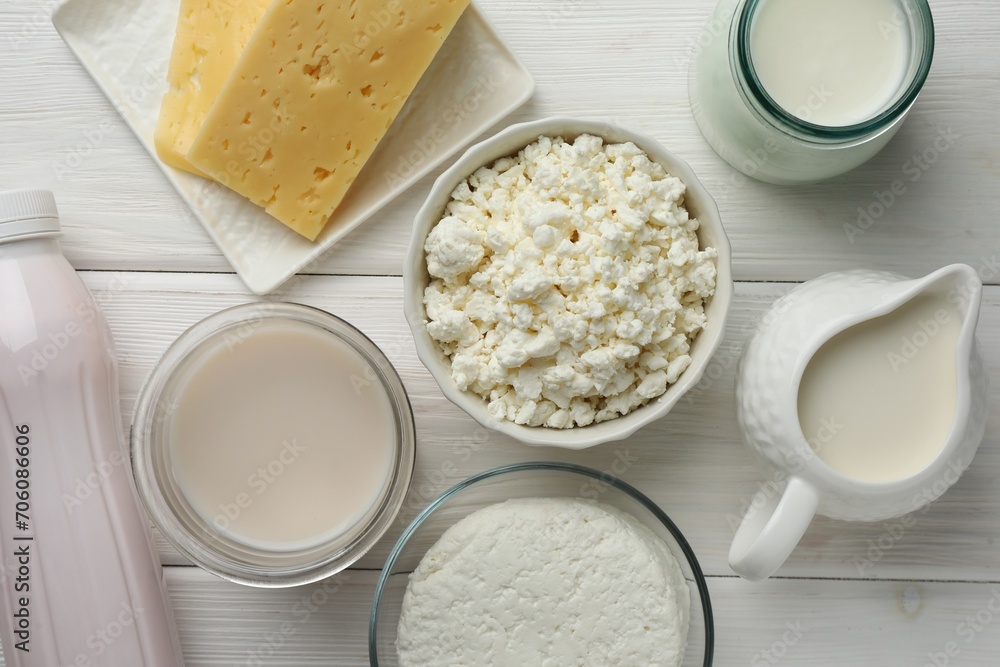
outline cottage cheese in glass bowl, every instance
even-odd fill
[[[663,541],[631,516],[608,506],[585,500],[562,498],[526,498],[505,501],[471,514],[445,532],[410,577],[401,612],[397,640],[400,667],[425,667],[443,664],[500,665],[591,665],[598,661],[611,665],[635,664],[679,667],[682,663],[689,625],[690,595],[678,562]]]
[[[410,525],[394,548],[381,575],[372,612],[369,640],[371,666],[428,667],[488,667],[514,665],[551,665],[555,667],[643,665],[662,667],[711,666],[714,640],[711,605],[705,580],[692,550],[674,523],[651,501],[634,488],[609,475],[569,464],[527,463],[487,471],[458,485],[439,498]]]

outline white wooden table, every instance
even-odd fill
[[[460,478],[500,464],[543,459],[569,461],[604,470],[624,454],[633,464],[623,476],[663,506],[690,539],[709,577],[716,611],[718,665],[818,665],[959,666],[1000,664],[1000,615],[989,609],[1000,609],[1000,424],[994,413],[981,451],[962,482],[900,533],[896,524],[862,525],[818,519],[779,577],[756,586],[734,578],[725,561],[735,519],[762,479],[737,435],[733,407],[733,367],[746,334],[766,307],[794,284],[830,270],[872,266],[920,276],[953,261],[979,268],[988,287],[979,334],[992,376],[1000,366],[1000,195],[1000,3],[988,0],[932,0],[938,31],[937,59],[925,90],[905,128],[883,153],[853,173],[822,185],[791,189],[746,182],[716,156],[699,135],[687,105],[686,68],[697,35],[715,0],[479,0],[482,7],[538,79],[538,95],[509,122],[559,114],[604,118],[651,133],[692,164],[718,201],[734,246],[737,295],[727,340],[693,398],[627,442],[579,453],[530,449],[493,434],[481,443],[474,422],[448,403],[418,361],[402,316],[402,258],[412,216],[433,179],[423,181],[348,239],[282,297],[331,310],[360,327],[385,349],[402,375],[416,408],[419,436],[417,470],[407,507],[421,507]],[[123,412],[129,416],[140,382],[166,346],[190,324],[224,307],[253,299],[114,111],[76,62],[48,23],[53,0],[5,0],[0,9],[0,188],[47,187],[56,191],[63,217],[65,252],[103,304],[119,344]],[[211,665],[367,665],[366,619],[378,571],[391,545],[414,512],[411,508],[360,566],[322,586],[280,592],[257,591],[225,583],[192,567],[160,542],[188,667]],[[850,238],[844,228],[898,179],[907,190],[863,235]],[[914,181],[912,157],[926,153],[929,164]],[[943,153],[933,149],[940,132],[954,136]],[[1000,402],[1000,383],[994,383],[990,405]],[[311,608],[300,603],[313,597],[326,602]]]

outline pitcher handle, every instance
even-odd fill
[[[740,576],[751,581],[762,581],[774,574],[785,562],[802,538],[815,515],[819,502],[819,495],[814,487],[800,478],[792,477],[780,499],[762,489],[754,497],[750,510],[745,516],[734,538],[729,555],[730,566]]]

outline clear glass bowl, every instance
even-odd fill
[[[411,523],[392,550],[378,582],[369,624],[369,654],[371,667],[394,667],[398,665],[395,643],[399,616],[409,576],[426,553],[448,528],[473,512],[510,499],[547,497],[592,499],[607,504],[627,513],[649,528],[665,542],[679,561],[691,591],[691,618],[684,667],[709,667],[713,663],[714,643],[713,617],[707,583],[692,549],[673,521],[656,505],[639,491],[609,474],[578,466],[560,463],[526,463],[502,467],[479,474],[457,485],[437,499]]]
[[[400,378],[381,350],[364,334],[346,322],[322,310],[296,304],[265,302],[236,306],[206,318],[183,333],[152,370],[137,399],[131,434],[131,460],[140,499],[159,531],[180,553],[206,570],[228,580],[245,585],[272,588],[290,587],[315,582],[344,570],[364,555],[388,531],[401,507],[411,479],[415,455],[415,428],[410,403]],[[246,336],[264,320],[286,319],[314,326],[346,343],[367,362],[366,376],[382,385],[392,407],[396,436],[390,471],[376,500],[363,517],[348,530],[321,543],[302,548],[278,551],[249,546],[233,539],[204,518],[187,501],[173,470],[168,432],[176,400],[173,379],[184,374],[185,364],[200,350]]]

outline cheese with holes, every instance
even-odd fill
[[[209,176],[266,208],[270,214],[309,240],[315,240],[378,145],[466,7],[470,0],[288,0],[275,4],[263,20],[207,118],[188,155],[190,161]]]
[[[187,161],[186,155],[205,119],[272,0],[182,0],[168,73],[170,88],[164,97],[154,137],[157,153],[164,162],[176,168],[204,175]]]

